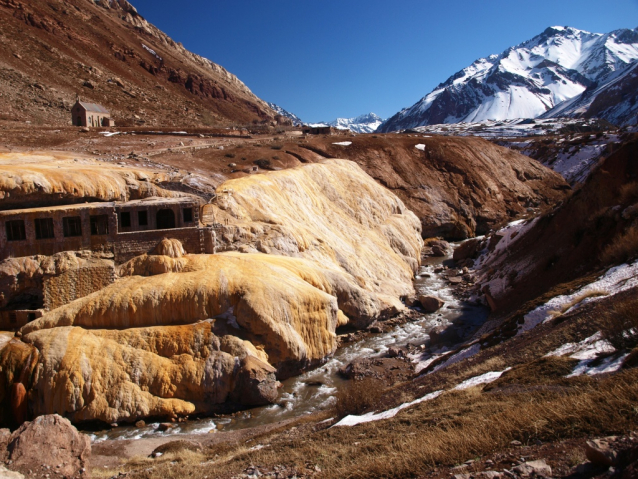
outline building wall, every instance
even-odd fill
[[[136,256],[151,252],[160,241],[165,238],[178,239],[182,244],[186,252],[191,254],[214,253],[214,243],[210,240],[206,242],[206,237],[212,234],[210,228],[204,228],[194,227],[192,228],[186,228],[162,230],[152,230],[140,232],[123,233],[118,236],[118,241],[114,246],[115,260],[116,264],[120,264],[127,261]]]
[[[114,212],[112,204],[105,204],[111,206],[104,206],[89,208],[62,210],[52,210],[38,209],[28,212],[3,215],[0,228],[0,258],[29,256],[34,254],[51,255],[58,252],[65,251],[91,250],[96,251],[110,251],[110,242],[113,242],[117,232],[117,217]],[[53,218],[55,238],[36,239],[35,219]],[[17,241],[8,241],[6,229],[6,221],[23,220],[26,236],[25,240]],[[108,235],[91,235],[90,216],[108,215]],[[65,237],[63,229],[64,217],[81,217],[81,236]]]
[[[12,311],[4,310],[0,312],[0,330],[5,331],[9,331],[18,329],[29,322],[42,316],[44,312],[43,310],[14,310]]]
[[[95,265],[68,270],[58,275],[54,275],[46,276],[43,281],[43,289],[44,309],[51,310],[99,290],[114,282],[116,278],[115,269],[113,263],[106,261],[102,261]]]

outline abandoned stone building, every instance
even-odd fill
[[[302,128],[302,134],[321,135],[342,135],[349,132],[349,130],[341,130],[334,127],[328,126],[310,126],[304,125]]]
[[[72,123],[74,126],[95,127],[106,127],[115,126],[114,120],[110,118],[110,114],[108,110],[101,105],[79,101],[79,97],[71,110],[72,116]]]
[[[61,273],[44,275],[35,288],[36,292],[0,298],[0,330],[15,329],[40,316],[46,311],[101,289],[116,280],[115,266],[139,255],[151,252],[163,238],[179,239],[187,253],[215,253],[215,233],[213,228],[201,224],[200,217],[200,199],[193,197],[163,198],[154,197],[126,202],[100,202],[0,211],[0,260],[38,255],[48,256],[67,251],[88,251],[98,254],[81,262],[80,266]]]

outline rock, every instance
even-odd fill
[[[522,446],[522,444],[521,442],[517,440],[514,440],[510,442],[510,445],[517,447]]]
[[[449,242],[441,240],[436,240],[438,241],[431,242],[429,245],[432,250],[432,255],[438,257],[443,257],[447,255],[449,251],[450,247]]]
[[[116,84],[116,85],[120,87],[124,87],[124,84],[122,80],[118,77],[115,77],[111,78],[111,81]]]
[[[404,351],[400,348],[390,347],[388,350],[387,355],[389,358],[404,357],[405,355]]]
[[[90,131],[90,128],[88,127],[82,127],[78,130],[81,132],[85,133]]]
[[[146,426],[146,424],[144,420],[140,420],[136,422],[135,423],[135,427],[140,428],[142,428]]]
[[[421,295],[417,297],[419,302],[420,302],[423,309],[427,313],[433,313],[439,310],[445,303],[444,301],[437,297],[429,295]]]
[[[2,452],[6,450],[7,446],[9,443],[11,435],[11,431],[7,428],[3,428],[1,429],[0,430],[0,459],[2,456]]]
[[[11,394],[11,409],[16,426],[20,426],[27,418],[28,409],[27,398],[27,392],[23,383],[19,382],[11,385],[10,396]]]
[[[610,447],[609,440],[601,439],[594,439],[586,442],[586,448],[585,452],[588,460],[597,465],[610,467],[617,465],[618,456],[617,452]]]
[[[187,440],[174,440],[161,445],[152,451],[151,455],[161,455],[169,453],[175,453],[186,450],[195,452],[199,452],[203,451],[202,446],[199,442]]]
[[[453,255],[453,259],[455,262],[459,262],[463,260],[475,258],[480,242],[477,238],[473,238],[468,240],[461,243],[454,251]]]
[[[229,162],[228,167],[233,168],[235,168],[237,166],[236,163],[230,163]]]
[[[91,81],[88,80],[83,82],[83,86],[94,90],[95,86]]]
[[[460,284],[463,282],[463,278],[458,276],[451,276],[453,277],[449,277],[448,280],[451,284],[455,285]]]
[[[523,476],[531,476],[534,474],[537,476],[546,477],[550,477],[552,474],[552,470],[550,466],[546,464],[545,460],[537,460],[533,461],[526,462],[512,468],[512,471],[519,474]]]
[[[0,464],[0,479],[24,479],[25,477],[24,475],[18,472],[8,470],[5,466]]]
[[[8,447],[12,470],[13,469],[26,474],[30,470],[40,470],[44,465],[55,469],[57,473],[63,476],[74,476],[80,473],[80,468],[88,469],[91,450],[90,439],[86,435],[79,433],[69,420],[58,415],[54,414],[37,417],[33,422],[26,422],[12,434]]]
[[[170,423],[160,423],[157,428],[158,431],[163,432],[168,431],[168,430],[173,428],[176,427],[176,424],[172,423],[168,422]]]

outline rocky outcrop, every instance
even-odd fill
[[[2,209],[17,209],[27,207],[47,206],[92,201],[125,201],[153,197],[170,197],[185,196],[184,193],[177,192],[158,186],[160,183],[164,185],[179,184],[181,179],[180,175],[143,169],[116,168],[99,165],[91,160],[83,160],[81,164],[67,154],[60,153],[53,155],[30,153],[0,153],[0,198],[2,202]]]
[[[91,448],[89,437],[78,432],[74,426],[66,419],[55,414],[37,417],[34,421],[25,423],[12,434],[8,445],[10,469],[26,474],[31,477],[34,472],[45,474],[50,470],[64,477],[89,477],[88,471]]]
[[[278,380],[321,362],[336,350],[336,327],[347,324],[362,327],[402,309],[401,297],[413,294],[412,278],[419,264],[421,241],[418,220],[401,201],[378,184],[351,161],[333,160],[319,164],[232,181],[221,185],[214,215],[226,218],[219,245],[238,250],[212,255],[187,255],[176,240],[163,240],[152,254],[136,257],[118,268],[120,279],[107,287],[52,310],[28,324],[0,350],[0,402],[7,404],[13,384],[22,383],[27,393],[30,415],[60,413],[76,422],[98,420],[109,423],[151,417],[174,417],[274,402],[277,395]]]
[[[564,198],[569,188],[562,177],[529,158],[479,138],[386,136],[381,134],[375,137],[365,135],[352,138],[350,146],[334,145],[334,138],[313,138],[307,143],[287,150],[309,162],[317,161],[317,157],[330,158],[345,158],[354,161],[367,173],[398,196],[408,208],[418,216],[422,224],[423,238],[440,236],[457,240],[487,233],[492,228],[524,213],[530,208],[544,209]]]

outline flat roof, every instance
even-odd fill
[[[5,210],[0,211],[0,217],[41,212],[45,213],[59,211],[75,211],[85,209],[117,208],[134,207],[162,204],[198,204],[197,199],[188,197],[151,197],[147,198],[122,202],[91,202],[66,205],[61,205],[42,207]]]
[[[96,104],[79,101],[76,103],[78,103],[88,111],[107,114],[110,114],[108,110],[104,107],[102,105]]]

